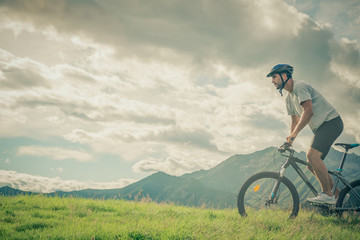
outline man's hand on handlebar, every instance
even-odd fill
[[[292,133],[286,138],[286,142],[290,143],[291,144],[292,144],[297,136],[297,134],[293,133]]]

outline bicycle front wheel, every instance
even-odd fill
[[[299,209],[299,195],[294,185],[287,178],[283,177],[280,178],[278,173],[272,172],[261,172],[249,178],[242,186],[239,192],[237,204],[238,206],[238,210],[241,216],[257,215],[281,218],[294,218],[297,216]]]
[[[339,215],[342,215],[343,212],[347,212],[347,214],[351,216],[360,217],[360,179],[350,183],[351,187],[351,188],[347,186],[341,190],[336,205]]]

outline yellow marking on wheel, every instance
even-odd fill
[[[257,192],[260,188],[259,184],[258,186],[257,184],[254,188],[254,192]]]

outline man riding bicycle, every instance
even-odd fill
[[[294,81],[292,77],[293,71],[293,67],[287,64],[278,64],[272,68],[266,77],[272,77],[272,82],[279,91],[281,95],[284,88],[288,93],[286,97],[286,106],[288,114],[291,116],[291,127],[290,134],[285,140],[292,144],[301,130],[308,124],[314,134],[312,142],[307,154],[307,161],[312,165],[308,168],[315,176],[318,180],[322,189],[322,193],[315,197],[306,199],[310,202],[321,204],[335,204],[337,195],[339,194],[338,188],[333,196],[331,191],[334,183],[331,177],[328,173],[327,168],[323,161],[328,153],[333,143],[343,130],[343,123],[341,117],[332,105],[316,90],[310,84],[300,81]]]

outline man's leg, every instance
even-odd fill
[[[327,168],[323,161],[336,138],[340,135],[343,129],[343,124],[341,119],[342,118],[338,117],[329,121],[325,122],[315,131],[313,141],[309,150],[307,154],[307,158],[312,166],[312,171],[310,167],[310,169],[318,179],[324,193],[320,193],[317,197],[306,199],[310,202],[315,203],[336,204],[336,198],[339,193],[339,189],[336,189],[334,196],[332,196],[332,189],[334,185],[332,178],[328,173]]]
[[[330,175],[329,176],[327,168],[326,166],[321,158],[322,154],[321,152],[311,147],[310,148],[307,154],[307,160],[311,163],[312,169],[312,171],[318,180],[321,186],[323,192],[327,194],[328,196],[332,196],[332,191],[331,193],[333,182]]]
[[[334,187],[334,183],[333,179],[329,173],[328,175],[330,184],[331,192],[333,188]],[[308,169],[318,180],[320,182],[316,174],[310,165],[309,167],[308,165]],[[337,187],[335,191],[335,194],[334,195],[336,199],[338,198],[340,191],[339,187]]]

